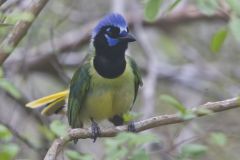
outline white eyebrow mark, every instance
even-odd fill
[[[124,32],[123,31],[127,32],[127,28],[125,27],[120,27],[120,33]]]

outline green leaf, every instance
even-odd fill
[[[42,134],[50,141],[54,140],[55,136],[54,134],[50,129],[43,125],[40,125],[38,128],[40,133]]]
[[[199,109],[198,107],[195,111],[196,114],[204,115],[208,115],[213,114],[213,111],[206,108],[200,107]]]
[[[91,155],[85,154],[83,155],[76,151],[72,150],[66,150],[66,152],[65,153],[67,157],[71,160],[93,160],[93,157]]]
[[[34,19],[34,15],[30,12],[20,11],[15,11],[7,15],[5,15],[6,17],[5,23],[12,24],[16,23],[18,21],[29,21],[29,22],[33,20]]]
[[[0,67],[0,79],[3,78],[4,72],[2,67]]]
[[[5,79],[1,78],[0,79],[0,88],[1,88],[7,92],[14,97],[14,98],[19,99],[21,98],[21,94],[17,88],[10,82]]]
[[[211,133],[210,138],[211,143],[215,144],[222,147],[226,145],[227,141],[226,135],[222,133],[218,132],[214,132],[216,133]]]
[[[55,120],[50,124],[50,128],[57,136],[62,137],[66,135],[67,133],[67,126],[60,121],[59,120]]]
[[[205,14],[210,16],[211,15],[215,14],[219,6],[219,4],[218,0],[197,0],[196,3],[197,1],[197,6],[200,10],[201,12]]]
[[[147,21],[154,22],[152,21],[156,20],[161,4],[164,1],[162,0],[148,0],[145,6],[144,13],[145,18]]]
[[[3,160],[13,160],[16,156],[19,151],[19,147],[15,144],[9,143],[10,144],[5,144],[0,146],[0,159]]]
[[[181,0],[176,0],[168,7],[167,12],[169,12],[177,6],[180,1],[181,3]]]
[[[81,157],[80,153],[76,152],[78,151],[70,150],[66,150],[66,152],[65,153],[68,158],[72,160],[79,160]]]
[[[168,95],[162,95],[160,96],[160,100],[161,100],[176,108],[181,114],[185,114],[187,110],[179,101],[172,97]]]
[[[240,26],[240,18],[235,16],[232,16],[232,17],[229,24],[230,28],[231,31],[233,35],[238,42],[240,42],[240,28],[239,30]]]
[[[127,142],[128,144],[133,145],[141,145],[155,141],[155,142],[157,141],[157,137],[155,135],[148,133],[150,134],[137,134],[129,132],[122,132],[124,133],[119,133],[116,137],[116,139],[121,141],[122,143],[123,141],[123,144]]]
[[[134,158],[135,157],[139,157],[140,155],[139,150],[142,150],[142,146],[147,143],[154,142],[158,142],[158,140],[156,136],[152,134],[138,134],[127,132],[122,132],[124,133],[119,133],[116,137],[109,139],[105,140],[106,150],[107,155],[106,153],[107,160],[116,159],[122,159],[127,156]]]
[[[187,111],[181,114],[180,116],[185,120],[190,120],[196,117],[196,114],[195,116],[194,112],[187,110]]]
[[[6,54],[10,54],[11,52],[12,50],[13,52],[14,46],[13,48],[13,44],[3,44],[1,48],[2,48],[2,49]],[[6,30],[5,29],[5,31],[6,31]]]
[[[240,7],[240,1],[238,0],[228,0],[226,1],[232,10],[234,12],[238,15],[240,16],[240,10],[239,5]]]
[[[146,151],[147,150],[141,149],[137,149],[133,154],[131,158],[128,159],[133,160],[149,160],[149,156]]]
[[[128,153],[128,149],[125,147],[118,147],[120,148],[115,148],[117,149],[113,151],[108,153],[106,160],[120,160],[124,158],[127,154]]]
[[[211,41],[211,45],[210,47],[212,52],[217,53],[215,52],[219,52],[228,34],[228,31],[226,27],[219,29],[213,36]]]
[[[8,141],[12,138],[12,134],[11,133],[5,126],[0,124],[0,140]]]
[[[138,145],[143,145],[147,143],[156,142],[158,141],[156,136],[152,134],[138,134],[140,135],[136,134],[138,135],[134,137],[129,140],[129,144]]]
[[[206,154],[206,153],[208,149],[206,146],[199,144],[187,144],[183,146],[181,151],[183,156],[186,157],[196,157],[201,156],[205,154]]]
[[[141,114],[140,113],[132,112],[127,112],[129,113],[125,113],[123,116],[124,122],[128,122],[132,121],[137,118],[141,116]]]

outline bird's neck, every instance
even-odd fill
[[[120,76],[124,71],[126,66],[125,53],[126,48],[112,47],[110,48],[102,48],[100,49],[96,48],[96,55],[94,58],[94,67],[96,70],[102,77],[111,79]]]

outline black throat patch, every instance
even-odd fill
[[[95,48],[95,52],[96,52],[94,59],[94,67],[99,75],[103,76],[101,77],[112,79],[117,77],[121,75],[124,71],[126,67],[125,52],[128,46],[128,42],[120,42],[113,46],[109,46],[109,45],[105,36],[105,28],[107,27],[103,27],[99,33],[98,33],[94,39],[93,44]]]
[[[127,47],[127,44],[121,44],[123,45],[118,45],[114,47],[103,47],[100,49],[99,50],[96,46],[96,55],[94,58],[94,67],[98,73],[100,75],[105,78],[113,79],[119,76],[125,71],[126,65],[125,55],[125,51]]]

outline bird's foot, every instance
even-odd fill
[[[92,119],[91,118],[92,123],[91,128],[93,142],[94,142],[98,139],[96,138],[99,137],[101,133],[101,131],[97,123]]]
[[[134,122],[132,120],[130,123],[129,121],[128,127],[128,131],[131,132],[135,133],[136,132],[136,128]]]
[[[116,115],[114,116],[108,120],[116,126],[119,126],[124,124],[124,120],[122,116]]]

